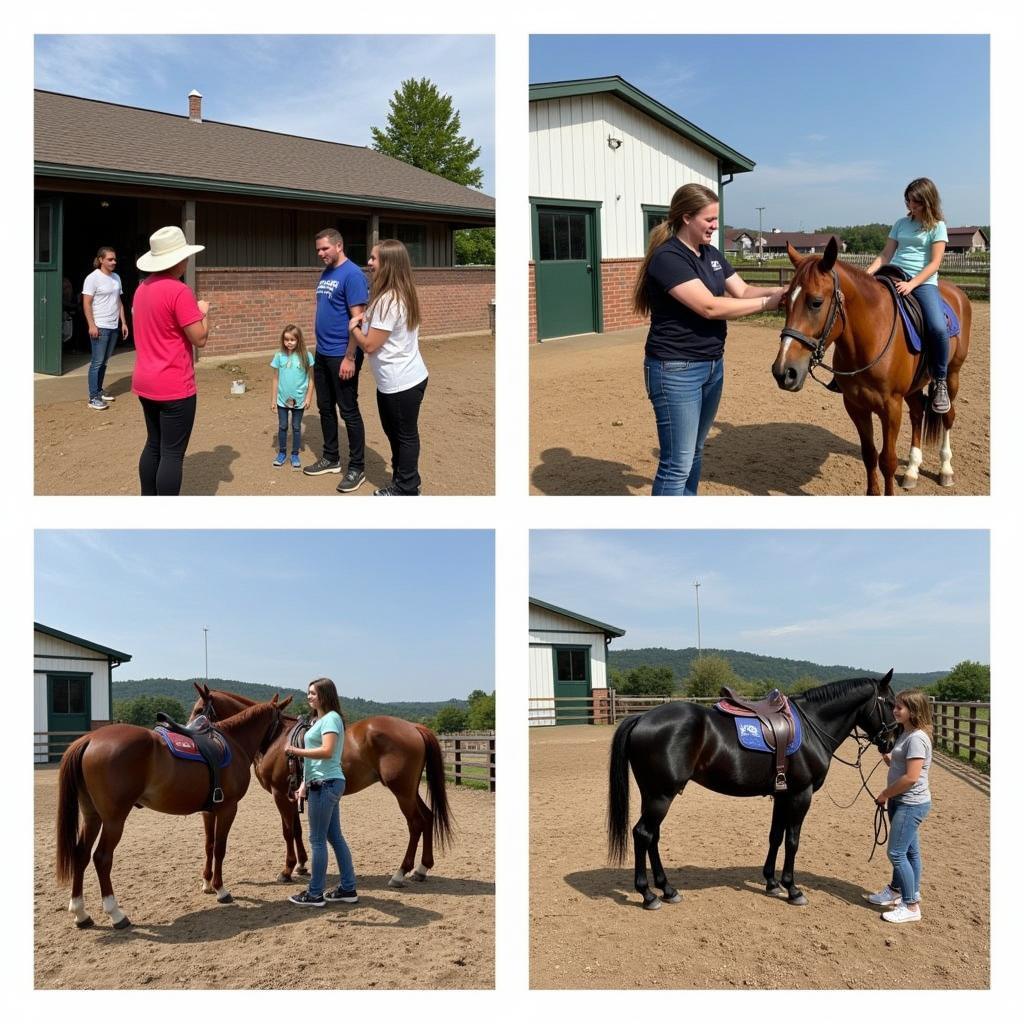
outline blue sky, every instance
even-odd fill
[[[764,206],[763,227],[809,231],[824,226],[893,221],[905,213],[901,197],[908,181],[924,175],[938,183],[949,225],[989,224],[989,49],[987,36],[700,36],[534,36],[530,45],[530,82],[617,75],[757,163],[753,172],[739,174],[723,191],[725,219],[733,227],[758,228],[757,206]]]
[[[195,88],[203,95],[203,118],[353,145],[371,145],[370,127],[385,127],[389,100],[404,79],[427,77],[452,99],[462,118],[462,132],[481,146],[480,166],[484,173],[484,192],[494,193],[494,44],[491,36],[126,36],[36,36],[35,88],[178,114],[187,114],[187,94]]]
[[[133,660],[115,671],[115,678],[202,678],[204,671],[204,626],[209,628],[209,676],[300,688],[319,676],[330,676],[348,696],[386,700],[441,700],[494,689],[494,544],[490,531],[37,531],[36,536],[35,619],[43,624],[131,654]]]
[[[700,581],[701,645],[873,670],[942,671],[965,659],[989,663],[989,540],[986,531],[693,531],[535,531],[531,533],[531,596],[626,630],[624,638],[613,640],[612,650],[653,646],[680,648],[697,646],[695,581]]]

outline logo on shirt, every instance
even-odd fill
[[[711,260],[711,269],[715,271],[719,271],[723,269],[721,265],[717,260]]]

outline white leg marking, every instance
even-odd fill
[[[230,895],[226,887],[222,887],[214,890],[211,890],[216,892],[218,898],[220,899],[226,896]]]
[[[906,486],[906,481],[917,481],[919,476],[919,469],[923,460],[923,454],[920,448],[913,446],[910,449],[908,464],[904,476],[904,486]]]
[[[125,918],[125,914],[120,910],[115,896],[111,895],[103,898],[102,903],[103,909],[110,917],[113,924],[115,925]]]
[[[212,894],[216,891],[209,880],[203,879],[201,882],[201,892],[208,894]]]
[[[951,486],[953,481],[952,453],[950,436],[951,434],[950,430],[943,428],[942,439],[940,451],[941,462],[940,471],[940,484],[943,486]]]
[[[80,897],[75,898],[71,898],[69,903],[68,910],[70,913],[74,914],[76,923],[86,920],[89,916],[85,910],[84,897]]]
[[[418,875],[426,876],[429,869],[424,866],[422,862],[418,862],[415,869],[415,874]]]
[[[405,876],[400,867],[393,875],[387,884],[391,887],[401,888],[405,887]]]

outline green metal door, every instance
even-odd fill
[[[536,205],[535,210],[535,262],[538,339],[590,333],[599,329],[600,263],[597,249],[596,208]]]
[[[62,209],[60,197],[36,197],[34,223],[34,365],[35,372],[59,375],[62,371]]]
[[[592,694],[590,676],[590,647],[554,647],[553,651],[554,665],[555,724],[592,724],[593,719],[591,698]],[[558,698],[571,698],[560,702]]]
[[[84,673],[61,673],[47,676],[47,728],[49,733],[74,733],[81,734],[89,731],[91,727],[91,675]],[[75,737],[71,736],[51,737],[49,761],[59,761],[62,753]]]

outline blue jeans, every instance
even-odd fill
[[[925,338],[923,339],[930,362],[930,369],[933,377],[938,380],[946,379],[949,350],[948,332],[938,285],[923,284],[914,289],[912,295],[919,300],[923,313]]]
[[[889,801],[890,828],[887,855],[893,866],[892,888],[900,892],[906,903],[916,902],[919,897],[922,868],[918,834],[920,826],[930,811],[931,803],[911,804]]]
[[[304,410],[302,406],[288,407],[279,405],[277,409],[279,422],[278,433],[278,449],[281,453],[286,451],[289,420],[291,420],[292,438],[292,450],[294,454],[298,454],[301,448],[301,427]]]
[[[653,496],[672,495],[696,496],[700,477],[704,443],[718,409],[724,382],[724,359],[708,361],[666,361],[646,357],[644,363],[645,388],[654,408],[660,448],[659,463],[652,490]]]
[[[351,853],[340,829],[339,801],[345,790],[345,780],[328,780],[318,789],[308,789],[309,823],[309,838],[312,854],[312,873],[308,888],[310,895],[320,897],[324,892],[328,862],[327,843],[333,848],[340,871],[340,882],[343,889],[355,889],[356,881]]]
[[[99,328],[98,338],[90,338],[92,355],[88,374],[89,399],[99,399],[103,391],[103,381],[107,364],[115,349],[120,332],[120,327],[113,328]]]

